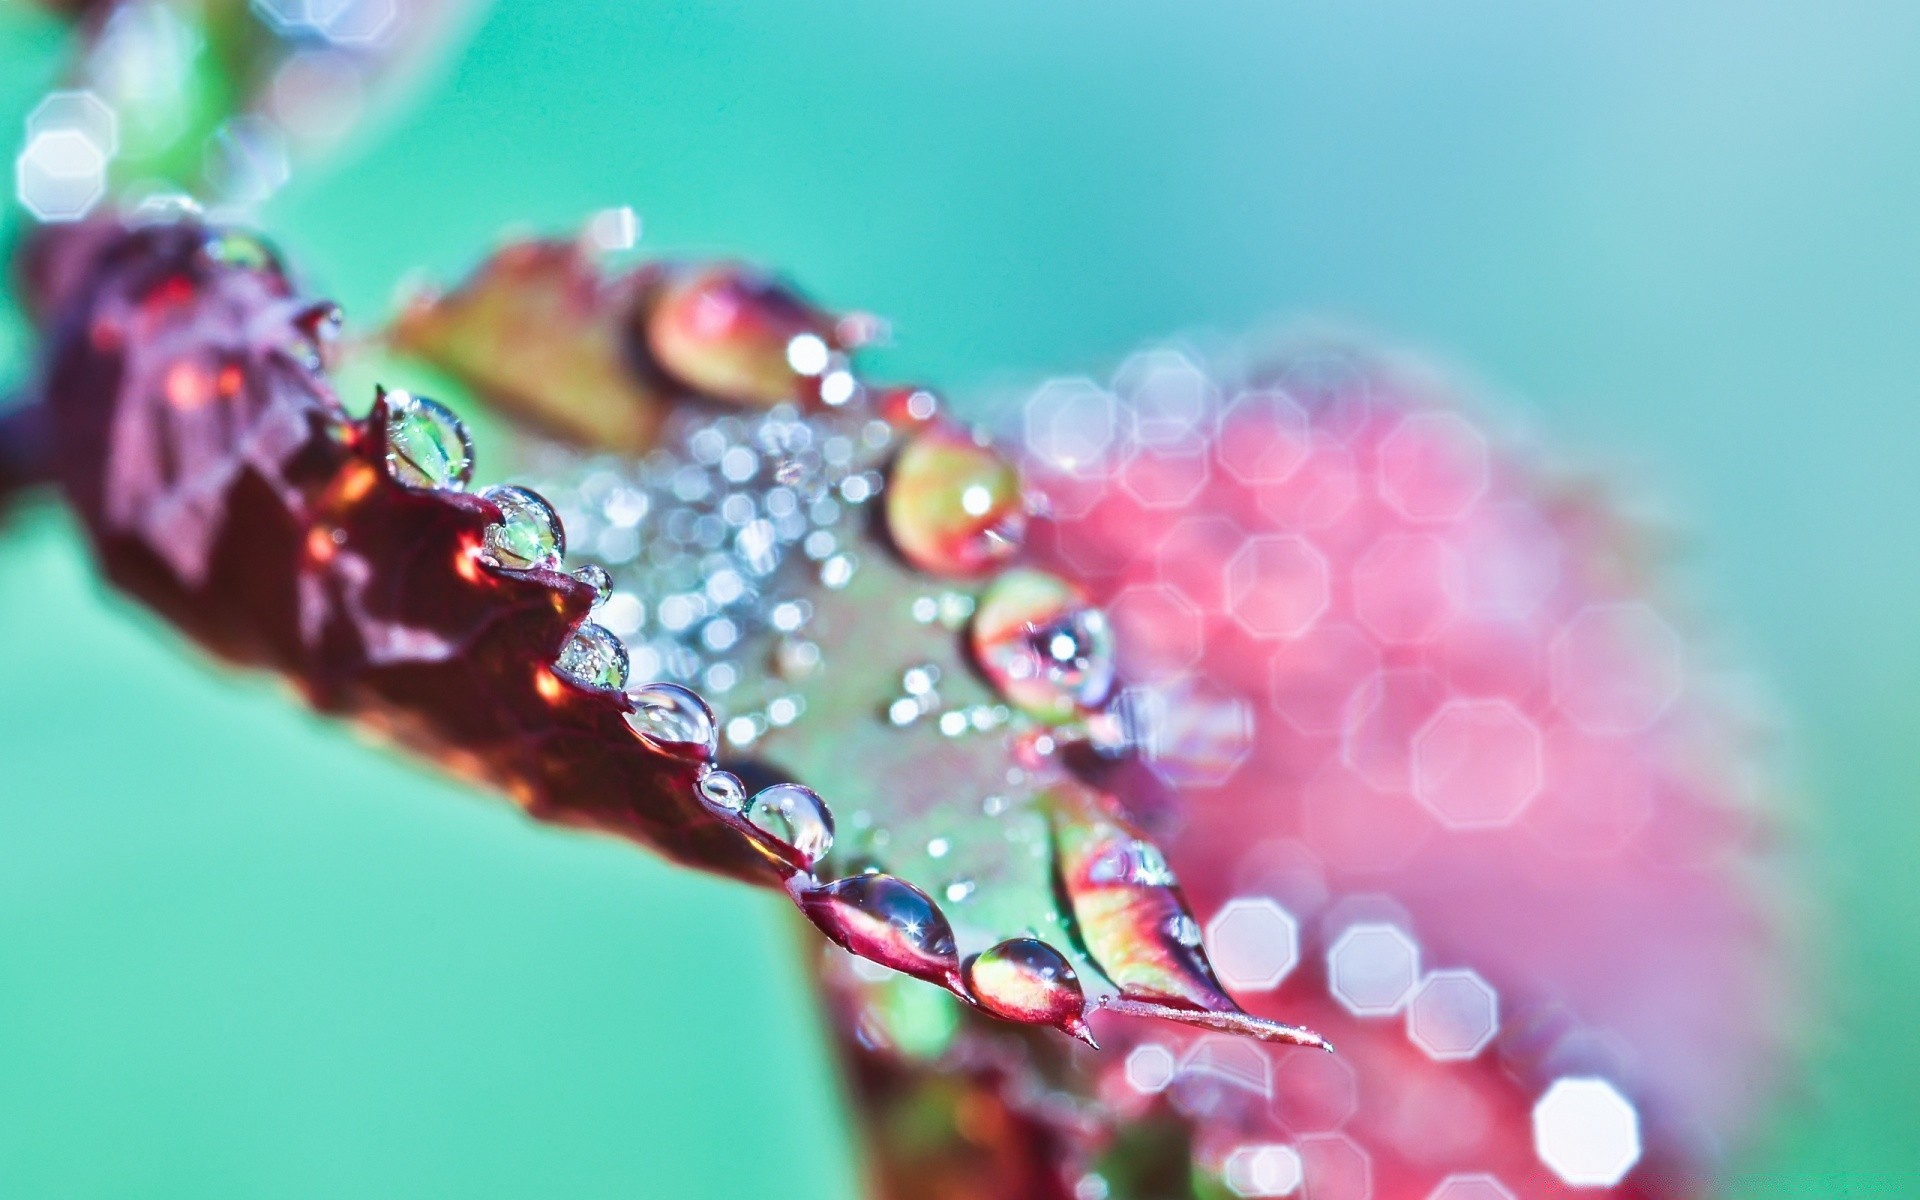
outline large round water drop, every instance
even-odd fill
[[[497,484],[484,490],[479,494],[500,509],[502,519],[486,527],[482,556],[494,566],[512,570],[557,569],[563,560],[565,544],[563,529],[551,506],[539,495],[527,489]]]
[[[1064,955],[1047,943],[1031,938],[1016,938],[1002,942],[968,960],[963,972],[967,989],[986,1011],[1013,1021],[1054,1026],[1084,1040],[1090,1040],[1084,1020],[1085,999],[1079,979]]]
[[[875,873],[855,875],[799,894],[799,902],[810,919],[837,944],[856,955],[957,991],[960,986],[954,936],[945,916],[925,893],[894,876]]]
[[[624,644],[616,635],[594,622],[582,622],[569,637],[554,664],[557,671],[585,687],[618,690],[626,685],[629,668],[629,656]]]
[[[386,464],[390,477],[412,488],[465,490],[474,470],[474,452],[470,432],[455,414],[434,400],[402,391],[383,392],[385,414]]]
[[[1018,474],[1012,464],[961,426],[935,421],[912,439],[901,451],[893,465],[885,497],[887,530],[899,551],[912,565],[934,574],[957,577],[980,576],[1013,555],[1024,538],[1027,520]]]
[[[644,316],[644,338],[657,363],[669,374],[696,391],[737,403],[765,406],[801,398],[803,376],[818,375],[826,365],[833,333],[830,321],[777,280],[737,265],[724,264],[688,272],[665,286]]]
[[[779,783],[766,788],[755,794],[746,811],[747,818],[755,825],[794,849],[809,868],[820,861],[831,848],[834,838],[834,822],[827,804],[812,790],[796,783]]]
[[[686,687],[668,682],[652,682],[631,690],[627,694],[634,708],[625,715],[626,722],[636,735],[656,750],[682,758],[712,759],[717,751],[717,727],[712,712],[701,697]]]
[[[996,579],[983,596],[972,623],[971,643],[979,668],[1009,701],[1043,721],[1058,723],[1098,709],[1111,695],[1115,674],[1113,634],[1105,616],[1073,585],[1046,572],[1015,568]]]

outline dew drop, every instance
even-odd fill
[[[1098,709],[1108,699],[1113,687],[1115,671],[1114,637],[1103,612],[1090,605],[1080,589],[1052,574],[1030,569],[1014,569],[1000,575],[986,591],[974,615],[971,633],[972,652],[983,673],[1009,701],[1044,722],[1059,723]]]
[[[471,479],[474,467],[473,445],[469,431],[455,414],[434,400],[399,390],[382,393],[385,410],[386,465],[390,477],[412,488],[464,490]]]
[[[794,849],[809,868],[820,861],[831,848],[834,838],[834,822],[829,808],[813,790],[794,783],[780,783],[768,787],[755,794],[746,811],[747,820]]]
[[[958,425],[934,422],[909,440],[895,461],[885,496],[887,529],[899,551],[912,565],[934,574],[961,577],[980,576],[1015,553],[1024,537],[1027,519],[1017,470],[1004,458]]]
[[[642,740],[657,750],[677,756],[711,759],[717,751],[717,728],[712,712],[699,695],[684,686],[668,682],[654,682],[629,690],[627,695],[634,708],[625,717],[627,724]]]
[[[877,873],[856,875],[800,893],[798,898],[804,911],[833,941],[855,954],[920,978],[951,988],[959,987],[958,964],[952,930],[943,914],[925,893],[894,876]]]
[[[1079,979],[1064,955],[1046,943],[1034,938],[1016,938],[1001,942],[967,961],[964,971],[965,986],[982,1007],[997,1016],[1024,1023],[1052,1025],[1082,1039],[1090,1040],[1084,1020],[1085,999]]]
[[[725,264],[688,272],[668,283],[644,317],[646,342],[658,364],[681,383],[720,399],[762,407],[800,398],[800,378],[823,371],[830,356],[831,322],[777,280],[737,265]]]
[[[564,533],[558,518],[545,500],[530,490],[507,485],[496,485],[483,490],[480,495],[500,509],[502,518],[486,528],[481,556],[494,566],[512,570],[558,569],[564,555]]]
[[[741,780],[733,773],[722,770],[710,770],[701,776],[698,786],[701,794],[709,803],[729,811],[739,811],[745,803],[745,790]]]
[[[585,687],[616,690],[625,687],[629,670],[628,652],[622,640],[600,625],[590,622],[582,622],[569,637],[555,662],[555,669]]]
[[[612,596],[613,584],[609,571],[597,564],[588,564],[572,572],[572,576],[575,580],[592,588],[594,592],[593,606],[597,607],[605,603]]]

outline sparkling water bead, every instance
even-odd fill
[[[1112,691],[1115,672],[1114,638],[1106,618],[1074,585],[1047,572],[1016,568],[1001,575],[986,589],[974,616],[970,635],[973,654],[982,673],[1009,701],[1044,722],[1059,723],[1101,708]]]
[[[605,603],[612,595],[613,587],[612,578],[607,570],[597,564],[587,564],[572,572],[572,578],[594,590],[593,606],[598,606]]]
[[[913,566],[934,574],[961,578],[980,576],[1012,556],[1024,537],[1027,521],[1018,473],[1010,462],[959,425],[937,421],[920,432],[901,450],[893,466],[886,492],[886,524],[895,546]]]
[[[624,716],[628,726],[647,744],[660,751],[677,756],[711,760],[717,752],[717,726],[711,710],[700,696],[684,686],[668,682],[652,682],[633,689],[626,693],[634,708]]]
[[[557,671],[585,687],[617,690],[625,687],[629,669],[628,651],[621,639],[603,627],[591,622],[583,622],[569,637],[554,664]]]
[[[795,783],[780,783],[768,787],[755,794],[746,811],[747,818],[755,825],[794,849],[810,868],[819,862],[831,848],[834,838],[834,822],[829,808],[813,790]]]
[[[963,978],[969,992],[987,1011],[1012,1021],[1055,1026],[1077,1037],[1086,1038],[1084,994],[1076,973],[1062,953],[1046,943],[1032,938],[1016,938],[1001,942],[967,961]]]
[[[803,398],[802,374],[818,374],[834,336],[831,322],[779,281],[739,265],[723,264],[687,272],[667,284],[644,313],[644,339],[655,360],[667,373],[691,389],[726,401],[763,407]],[[796,339],[804,352],[794,352]]]
[[[722,770],[708,770],[701,777],[698,785],[701,795],[711,804],[730,811],[738,812],[745,804],[745,789],[739,777],[730,772]]]
[[[501,510],[501,519],[486,528],[482,555],[493,565],[510,570],[557,569],[563,560],[565,546],[563,529],[558,518],[545,500],[530,490],[507,485],[497,485],[484,490],[479,494]]]
[[[807,916],[837,944],[859,956],[954,990],[960,985],[953,930],[934,902],[923,892],[895,876],[878,873],[858,874],[800,893],[798,899]]]
[[[474,470],[474,452],[470,433],[460,419],[446,407],[433,400],[400,390],[382,393],[385,413],[386,462],[389,475],[399,482],[413,488],[465,490]]]

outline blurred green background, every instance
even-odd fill
[[[1520,0],[1133,0],[739,0],[693,3],[525,2],[486,12],[406,104],[324,164],[309,164],[267,214],[282,240],[353,313],[377,314],[405,267],[451,276],[511,224],[569,228],[592,207],[633,203],[652,250],[725,250],[779,264],[828,301],[891,315],[899,338],[885,365],[968,392],[1009,373],[1100,370],[1141,339],[1190,328],[1246,329],[1285,313],[1334,315],[1466,365],[1559,447],[1634,479],[1682,517],[1693,594],[1783,700],[1814,877],[1827,909],[1817,973],[1827,996],[1810,1083],[1738,1168],[1738,1196],[1900,1195],[1920,1174],[1912,1123],[1920,1059],[1920,872],[1915,872],[1920,555],[1920,7],[1897,0],[1631,0],[1579,5]],[[58,512],[34,508],[0,546],[0,1195],[164,1197],[848,1196],[857,1170],[779,905],[608,844],[540,829],[298,713],[270,685],[215,676],[153,624],[100,592]],[[58,30],[20,0],[0,0],[0,126],[22,116],[59,64]],[[25,370],[14,330],[0,372]]]

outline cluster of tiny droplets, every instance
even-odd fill
[[[821,648],[808,634],[814,614],[809,592],[847,587],[861,567],[857,536],[867,508],[882,492],[879,463],[896,435],[886,423],[839,411],[803,420],[790,404],[755,414],[682,404],[669,419],[659,446],[640,460],[596,459],[575,467],[562,450],[536,451],[531,467],[567,524],[577,548],[609,571],[615,592],[597,613],[600,623],[626,641],[635,677],[673,681],[696,688],[726,713],[721,735],[735,750],[750,746],[770,729],[790,726],[805,713],[797,685],[822,667]]]
[[[1531,477],[1508,466],[1469,417],[1397,392],[1369,365],[1340,354],[1305,356],[1268,375],[1224,386],[1181,350],[1157,349],[1130,358],[1110,381],[1055,379],[1031,394],[1021,412],[1034,477],[1055,516],[1040,553],[1090,587],[1117,627],[1127,688],[1118,698],[1150,769],[1191,796],[1196,819],[1181,848],[1211,871],[1190,893],[1205,921],[1197,934],[1224,984],[1310,1025],[1317,1011],[1395,1023],[1435,1081],[1426,1097],[1334,1057],[1289,1055],[1214,1035],[1140,1041],[1125,1058],[1126,1085],[1205,1121],[1230,1112],[1272,1114],[1270,1134],[1205,1148],[1227,1188],[1238,1195],[1382,1196],[1390,1158],[1419,1159],[1381,1132],[1391,1104],[1416,1139],[1458,1123],[1444,1071],[1491,1058],[1528,1082],[1532,1168],[1573,1187],[1619,1185],[1643,1157],[1640,1108],[1622,1086],[1647,1087],[1654,1066],[1557,1006],[1508,1012],[1489,976],[1526,977],[1517,938],[1462,937],[1463,923],[1488,923],[1487,911],[1449,908],[1445,867],[1419,874],[1423,854],[1470,875],[1476,859],[1594,877],[1582,904],[1604,903],[1610,869],[1636,884],[1637,856],[1673,853],[1659,825],[1685,802],[1715,813],[1741,785],[1731,772],[1707,786],[1690,777],[1703,746],[1680,701],[1687,682],[1680,637],[1643,595],[1614,525],[1586,507],[1552,504]],[[1512,1200],[1511,1185],[1481,1170],[1437,1176],[1428,1200]],[[1430,965],[1413,929],[1428,922],[1447,929],[1451,961]],[[1565,938],[1554,913],[1541,912],[1541,937]],[[1303,941],[1319,950],[1313,969],[1300,973]],[[1105,1181],[1088,1175],[1083,1193],[1104,1195]],[[1405,906],[1376,893],[1394,886]]]

